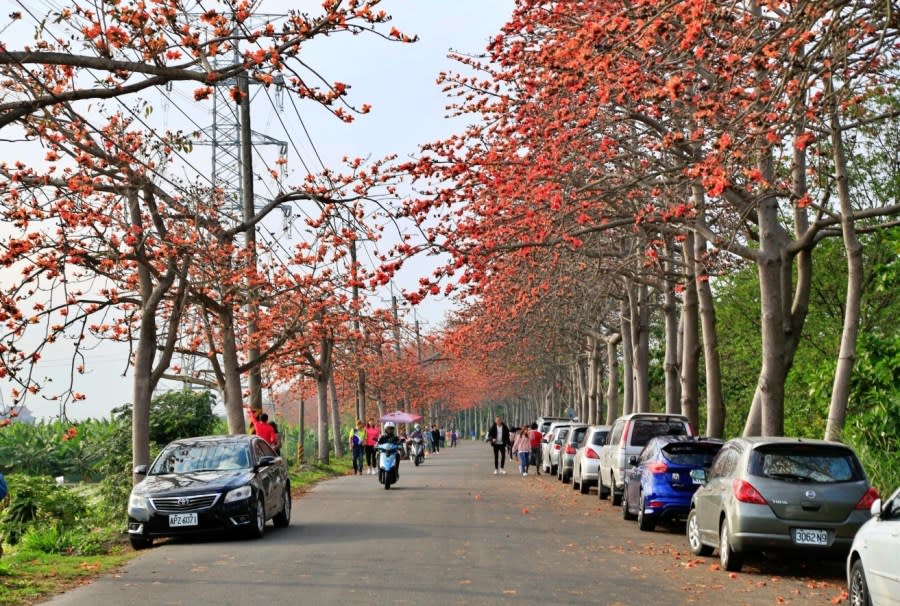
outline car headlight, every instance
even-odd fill
[[[229,491],[226,495],[224,501],[226,503],[250,498],[252,494],[251,488],[248,484],[239,488]]]
[[[151,516],[150,506],[148,497],[132,493],[129,498],[128,509],[128,515],[140,521],[148,521]]]

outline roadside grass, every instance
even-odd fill
[[[33,551],[24,551],[7,552],[0,561],[0,606],[16,606],[33,603],[39,600],[86,582],[99,575],[117,568],[132,558],[136,553],[126,551],[124,545],[115,548],[110,555],[80,556],[50,554]]]
[[[350,457],[346,455],[340,458],[331,457],[328,464],[308,463],[298,467],[294,466],[290,468],[290,476],[292,491],[303,493],[307,491],[313,486],[320,481],[340,476],[349,474],[352,468],[352,463]]]
[[[3,545],[3,554],[0,558],[0,606],[20,606],[33,604],[88,582],[101,575],[116,570],[139,554],[129,546],[126,534],[112,532],[118,536],[109,545],[106,554],[89,556],[49,553],[28,549],[19,544],[15,546]],[[318,482],[348,474],[352,468],[349,456],[339,458],[332,457],[327,465],[315,463],[290,466],[291,489],[295,497],[303,494]]]

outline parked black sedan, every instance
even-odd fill
[[[266,520],[272,519],[275,527],[285,527],[290,523],[291,505],[290,485],[286,464],[264,440],[255,435],[222,435],[190,438],[173,441],[162,450],[150,467],[138,466],[134,473],[147,475],[132,490],[128,505],[128,530],[132,546],[138,549],[150,547],[154,538],[235,531],[256,538],[263,537]]]

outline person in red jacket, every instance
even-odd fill
[[[278,440],[277,432],[268,421],[268,415],[264,412],[258,415],[256,410],[250,409],[251,424],[253,431],[273,447],[277,444]]]
[[[530,464],[534,464],[537,471],[537,475],[540,475],[541,458],[542,454],[541,450],[542,434],[539,430],[536,422],[533,422],[530,427],[529,437],[531,444],[531,456],[529,460]]]

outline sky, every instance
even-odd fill
[[[297,182],[306,173],[300,158],[315,172],[320,166],[317,155],[325,165],[335,166],[343,156],[377,159],[396,152],[401,158],[415,153],[418,144],[444,138],[462,129],[464,122],[444,119],[446,100],[435,81],[440,72],[456,69],[456,64],[446,56],[451,49],[467,54],[479,54],[511,15],[515,0],[384,0],[380,6],[394,17],[390,25],[409,35],[417,35],[420,40],[413,44],[399,44],[371,36],[333,36],[305,47],[309,62],[328,79],[350,84],[349,100],[354,106],[372,105],[371,112],[345,125],[320,108],[304,105],[297,112],[287,100],[281,112],[269,99],[255,93],[252,117],[254,130],[278,140],[289,140],[287,183]],[[131,376],[126,371],[127,350],[122,346],[102,344],[89,354],[86,374],[77,378],[75,389],[87,395],[86,401],[68,404],[66,414],[72,420],[107,416],[112,408],[131,401]],[[154,109],[154,120],[169,128],[188,128],[211,123],[211,113],[198,107],[185,91],[160,91],[147,96]],[[418,319],[424,332],[439,326],[451,303],[440,299],[428,299],[406,317]],[[63,350],[46,352],[38,373],[58,384],[68,380],[70,358]],[[435,261],[423,259],[410,264],[391,286],[398,295],[400,289],[414,289],[419,277],[432,271]],[[321,2],[268,0],[261,3],[261,12],[276,14],[286,9],[314,12],[319,9]],[[37,418],[51,418],[59,415],[59,404],[32,397],[25,403]],[[11,29],[4,34],[4,43],[13,51],[30,42],[29,25],[25,28]],[[283,233],[280,215],[267,227],[288,245],[298,235],[295,228]],[[40,0],[29,5],[38,16],[67,3],[62,0]],[[197,146],[188,162],[198,166],[209,163],[209,147]],[[10,384],[0,382],[0,408],[10,403]],[[390,289],[381,296],[386,307],[391,297]],[[275,148],[259,150],[261,155],[273,156]],[[265,196],[265,186],[255,191]],[[5,26],[5,17],[0,17],[0,27]]]

